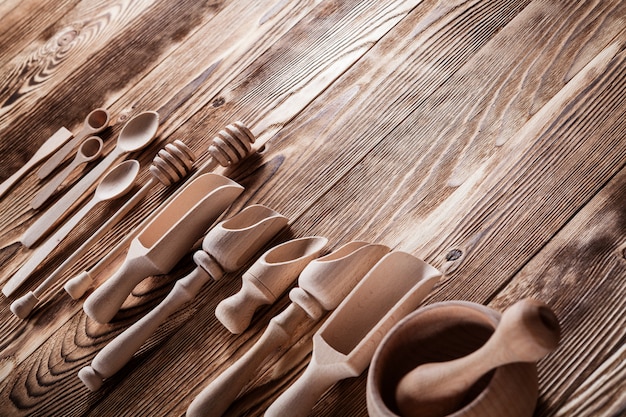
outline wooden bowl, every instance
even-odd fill
[[[499,313],[482,305],[463,301],[448,301],[433,304],[416,310],[394,326],[381,343],[375,353],[370,366],[367,383],[367,404],[369,415],[373,417],[400,416],[395,400],[395,391],[400,378],[422,363],[448,361],[467,355],[482,346],[494,331],[500,319]],[[516,363],[500,367],[487,374],[474,384],[459,409],[450,415],[456,417],[485,417],[496,416],[523,417],[532,416],[538,396],[537,370],[535,363]]]

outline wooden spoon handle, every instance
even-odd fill
[[[3,294],[9,296],[32,274],[47,257],[67,236],[87,213],[100,201],[98,200],[91,200],[40,246],[36,250],[27,261],[9,280],[4,286],[2,290]]]
[[[97,181],[108,168],[121,156],[122,152],[115,149],[95,167],[70,189],[36,221],[29,227],[21,238],[21,242],[27,247],[31,247],[33,245],[51,229],[56,225],[56,223],[70,213],[72,206],[83,199],[87,191],[94,186]]]
[[[270,354],[285,347],[289,342],[296,329],[307,317],[305,311],[292,303],[288,308],[271,320],[267,328],[255,345],[200,392],[190,405],[186,413],[187,417],[217,417],[222,415],[237,397],[246,384],[249,383]]]
[[[68,129],[61,127],[58,131],[53,134],[38,150],[21,168],[0,184],[0,198],[25,174],[35,165],[59,148],[62,144],[72,137],[72,133]]]

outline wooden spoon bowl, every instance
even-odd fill
[[[367,388],[367,403],[369,415],[373,417],[388,417],[401,416],[395,400],[396,387],[403,376],[421,364],[454,360],[467,355],[481,347],[493,333],[500,319],[499,313],[482,305],[463,301],[450,301],[433,304],[415,311],[395,326],[384,339],[374,355],[368,375]],[[532,416],[538,396],[537,370],[535,363],[516,363],[499,367],[485,375],[473,385],[457,410],[448,416],[459,417],[487,417],[496,416],[527,417]]]

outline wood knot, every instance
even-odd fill
[[[446,256],[446,261],[450,261],[449,262],[458,260],[463,254],[463,252],[459,249],[453,249],[449,251]]]
[[[60,35],[57,39],[57,45],[60,47],[64,47],[71,43],[78,36],[78,32],[76,29],[72,28],[67,30]]]
[[[218,97],[212,102],[212,106],[215,108],[222,106],[225,102],[225,99],[222,97]]]

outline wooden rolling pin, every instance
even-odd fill
[[[308,322],[313,323],[320,319],[325,311],[333,310],[364,276],[389,250],[387,246],[370,244],[363,242],[350,242],[327,255],[312,261],[302,271],[298,280],[299,287],[292,289],[290,293],[291,304],[281,313],[272,319],[264,333],[254,346],[206,387],[201,392],[190,405],[187,411],[187,417],[210,416],[214,417],[221,416],[253,377],[270,354],[287,348],[297,335],[297,329]]]
[[[530,299],[525,299],[514,304],[505,311],[495,331],[488,341],[481,348],[466,356],[452,361],[423,364],[406,374],[400,381],[396,390],[396,401],[403,416],[412,417],[436,417],[448,415],[458,409],[465,393],[482,375],[495,368],[509,363],[520,362],[535,362],[556,349],[560,339],[560,328],[558,320],[550,308],[544,303]]]
[[[107,323],[113,318],[134,287],[147,276],[168,273],[192,246],[243,191],[243,187],[228,178],[215,174],[206,174],[197,178],[172,200],[137,236],[131,243],[125,261],[116,273],[86,299],[83,308],[89,317],[100,323]]]
[[[141,346],[168,317],[186,303],[192,300],[207,282],[220,279],[225,272],[231,272],[240,268],[246,263],[281,230],[287,225],[287,218],[274,211],[259,204],[248,207],[233,217],[213,227],[203,240],[202,249],[194,254],[194,260],[198,266],[189,275],[178,280],[168,295],[161,303],[145,316],[119,335],[99,352],[89,366],[83,368],[77,373],[82,382],[92,391],[99,389],[105,379],[110,378],[127,363]]]

